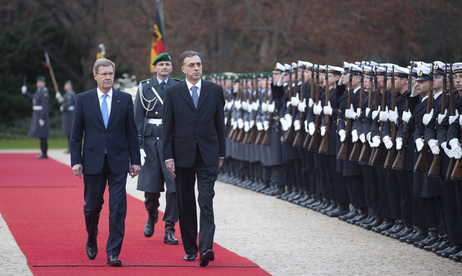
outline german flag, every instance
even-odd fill
[[[156,3],[157,15],[153,28],[153,33],[151,49],[151,64],[150,66],[152,74],[154,71],[154,67],[152,64],[155,58],[160,54],[166,52],[166,50],[164,36],[163,20],[162,13],[159,0],[157,0]]]

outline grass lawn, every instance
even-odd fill
[[[39,139],[25,138],[20,138],[18,139],[0,139],[0,150],[11,149],[35,149],[40,150],[40,143]],[[64,138],[48,138],[48,149],[67,149],[68,145],[67,144],[67,139],[63,137]]]

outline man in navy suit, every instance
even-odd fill
[[[87,254],[90,260],[96,259],[97,251],[97,238],[99,218],[103,203],[103,195],[107,182],[109,193],[109,237],[107,242],[106,251],[108,256],[107,263],[112,266],[122,266],[119,257],[124,235],[124,223],[127,209],[126,192],[125,188],[127,173],[134,177],[140,172],[140,160],[139,145],[134,117],[133,103],[130,95],[112,88],[114,79],[115,69],[114,63],[107,59],[99,59],[94,63],[93,72],[98,87],[77,95],[71,138],[71,164],[74,175],[81,177],[84,174],[84,198],[85,202],[84,209],[86,228],[88,234],[86,248]],[[84,141],[82,154],[82,139]]]
[[[214,253],[212,249],[215,229],[213,209],[214,185],[225,156],[224,105],[224,96],[222,87],[211,82],[201,80],[202,70],[202,63],[199,54],[194,51],[186,51],[179,56],[180,64],[186,79],[179,83],[166,89],[165,95],[163,119],[163,153],[167,168],[175,179],[178,200],[180,229],[185,253],[184,261],[194,261],[199,250],[200,253],[200,266],[207,266],[209,262],[214,260]],[[198,203],[201,211],[200,218],[199,245],[197,245],[197,222],[195,192],[195,186],[196,176],[198,188]]]

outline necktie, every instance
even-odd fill
[[[108,108],[106,100],[107,96],[107,94],[104,94],[103,97],[103,99],[101,107],[102,116],[105,127],[106,128],[107,128],[108,120]]]
[[[192,99],[195,107],[197,108],[198,100],[198,95],[197,91],[198,87],[194,86],[191,87],[192,95]]]
[[[163,80],[161,83],[161,90],[163,91],[166,85],[166,84]]]

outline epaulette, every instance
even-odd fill
[[[148,79],[140,81],[140,84],[145,83],[149,83],[149,80],[151,79]]]
[[[183,80],[179,78],[172,78],[175,80],[179,82],[181,82]]]

